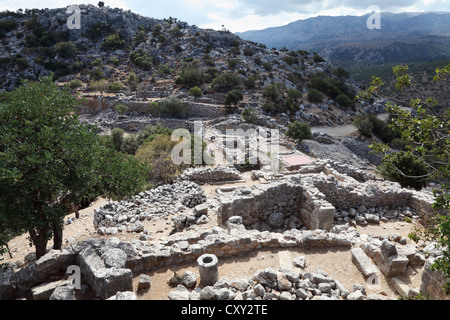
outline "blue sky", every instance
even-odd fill
[[[450,11],[450,0],[400,0],[396,1],[388,0],[328,0],[324,1],[312,0],[173,0],[160,1],[152,0],[103,0],[106,6],[124,8],[148,17],[161,18],[175,17],[190,24],[205,28],[221,29],[223,25],[227,29],[233,32],[241,32],[249,30],[254,30],[283,25],[300,19],[304,19],[320,15],[362,15],[368,13],[368,6],[377,5],[382,11],[395,12]],[[72,0],[51,0],[47,1],[39,0],[0,0],[0,11],[5,10],[15,11],[20,8],[60,8],[77,3]],[[98,1],[85,1],[79,3],[90,3],[97,5]]]

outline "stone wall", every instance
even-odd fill
[[[192,181],[200,184],[209,183],[221,183],[237,181],[241,181],[243,179],[238,171],[231,167],[223,167],[207,168],[190,168],[186,170],[180,175],[180,179]]]
[[[300,186],[289,182],[276,182],[266,185],[262,185],[238,188],[229,192],[221,192],[220,199],[220,206],[218,210],[218,223],[223,224],[232,216],[241,216],[243,219],[243,224],[248,227],[260,230],[268,230],[286,228],[291,222],[300,227],[300,208],[301,194],[302,190]]]
[[[150,106],[150,101],[144,101],[122,100],[115,97],[111,98],[107,96],[102,99],[98,98],[87,99],[81,103],[78,107],[81,113],[90,114],[95,114],[109,109],[113,109],[115,105],[120,104],[126,105],[128,108],[128,112],[135,112],[141,115],[150,116],[156,116],[158,115],[156,110]],[[226,116],[228,112],[226,108],[212,104],[206,104],[194,102],[186,102],[188,110],[188,117],[195,117],[212,119]]]

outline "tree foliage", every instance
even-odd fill
[[[77,100],[67,92],[59,90],[49,76],[38,81],[27,83],[11,92],[2,95],[0,102],[0,225],[14,234],[28,231],[31,242],[35,245],[37,258],[45,254],[47,242],[53,237],[55,249],[60,249],[62,244],[62,220],[72,207],[81,203],[84,199],[101,195],[117,199],[131,195],[139,191],[145,181],[142,175],[146,169],[138,164],[134,158],[119,153],[100,144],[95,127],[81,121],[74,111]]]
[[[427,96],[417,89],[413,79],[408,72],[408,67],[403,65],[393,67],[393,72],[396,78],[395,86],[398,91],[408,89],[415,94],[410,97],[409,106],[403,106],[392,103],[387,103],[386,110],[392,117],[390,124],[391,128],[400,133],[401,137],[405,144],[404,148],[411,154],[420,159],[425,165],[428,173],[426,177],[420,178],[436,182],[439,186],[433,190],[436,198],[434,205],[435,213],[432,226],[423,234],[417,231],[409,236],[416,241],[424,236],[437,242],[443,250],[443,256],[437,259],[433,266],[435,270],[443,271],[444,279],[450,279],[450,197],[449,193],[450,185],[450,109],[444,107],[439,101],[445,91],[440,91],[434,96]],[[380,96],[381,89],[384,84],[380,77],[373,77],[373,81],[367,89],[359,94],[359,99],[369,99],[375,96]],[[450,65],[436,69],[433,80],[436,87],[442,86],[447,89],[450,78]],[[372,145],[375,152],[386,155],[389,153],[390,149],[388,145],[381,143]],[[398,174],[408,178],[407,173],[398,168]],[[450,282],[446,282],[445,292],[450,293]]]

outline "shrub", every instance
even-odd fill
[[[212,87],[216,88],[216,89],[225,91],[229,91],[233,89],[239,89],[241,85],[241,80],[239,76],[235,74],[231,73],[223,73],[215,78],[212,82]]]
[[[199,97],[202,95],[202,90],[198,87],[196,86],[189,89],[188,93],[190,96]]]
[[[315,53],[313,57],[313,61],[317,63],[324,62],[326,61],[321,57],[321,56],[316,53]]]
[[[78,79],[72,79],[74,80],[70,80],[67,85],[70,90],[77,90],[77,89],[82,87],[83,85],[82,81]]]
[[[204,75],[202,71],[197,67],[197,63],[195,62],[191,62],[193,63],[185,63],[176,80],[176,84],[186,86],[190,88],[192,87],[199,86],[203,83],[204,77]]]
[[[289,55],[285,55],[287,56],[284,56],[282,60],[286,62],[288,65],[292,65],[298,63],[298,61],[296,57]]]
[[[311,88],[309,90],[308,88],[307,99],[310,101],[315,103],[319,103],[323,101],[323,96],[322,92],[319,91],[315,89]]]
[[[122,83],[118,81],[114,81],[114,82],[108,84],[108,91],[116,93],[122,91],[123,87]]]
[[[388,179],[399,183],[403,187],[411,187],[417,190],[419,190],[426,185],[426,178],[429,173],[427,166],[423,160],[409,152],[401,151],[389,154],[384,157],[380,166],[378,166],[377,171],[384,177]]]
[[[151,54],[147,53],[146,53],[141,49],[137,49],[139,50],[133,50],[130,54],[129,56],[132,63],[143,70],[148,71],[153,67],[153,58]]]
[[[74,58],[76,56],[77,52],[75,44],[70,41],[68,42],[59,42],[55,44],[55,51],[62,57],[66,59]]]
[[[354,120],[353,123],[358,129],[360,133],[361,134],[366,137],[369,138],[373,137],[372,136],[372,130],[373,126],[370,120],[366,117],[362,115],[357,115]]]
[[[246,46],[243,49],[243,54],[246,56],[253,56],[256,52],[252,47]]]
[[[89,73],[90,79],[95,80],[93,81],[98,81],[104,78],[104,74],[103,70],[99,69],[100,68],[96,68]]]
[[[120,62],[119,58],[115,56],[113,56],[110,58],[110,62],[115,66],[118,66]]]
[[[299,143],[303,141],[301,140],[307,139],[311,139],[312,137],[311,129],[308,123],[295,121],[295,122],[289,124],[288,129],[286,133],[287,136],[295,140]]]
[[[270,72],[270,70],[271,72],[273,68],[271,63],[267,62],[265,62],[264,61],[263,66],[265,70]]]
[[[114,107],[114,108],[118,114],[123,115],[128,111],[128,107],[126,105],[122,104],[116,104]]]
[[[125,39],[124,41],[119,33],[115,33],[107,36],[101,46],[102,49],[111,50],[124,48],[126,45]]]
[[[228,62],[228,67],[231,69],[235,69],[237,66],[239,61],[236,59],[230,59],[226,62]]]
[[[245,88],[248,90],[255,89],[256,87],[256,80],[254,76],[248,76],[248,77],[243,79],[243,83]]]
[[[245,122],[253,124],[256,123],[257,119],[258,119],[258,115],[255,109],[251,107],[247,107],[243,110],[242,114],[242,118],[243,118]]]
[[[161,101],[158,105],[157,108],[159,114],[171,117],[178,118],[185,118],[187,115],[188,111],[187,107],[183,102],[179,100],[174,97],[169,97],[171,98],[166,98]]]
[[[119,128],[114,128],[111,132],[111,134],[112,142],[116,151],[121,151],[122,146],[124,137],[124,130]]]
[[[103,92],[107,90],[108,84],[106,80],[102,79],[101,80],[95,81],[91,81],[89,85],[89,88],[94,91],[100,91],[101,95],[103,95]]]
[[[10,19],[0,20],[0,32],[8,33],[9,32],[17,28],[18,24],[13,20]]]
[[[354,104],[353,100],[352,100],[346,95],[342,93],[340,93],[336,98],[336,102],[340,105],[346,109],[353,106]]]
[[[29,65],[28,61],[24,58],[22,57],[18,57],[15,61],[15,65],[19,67],[21,70],[26,69]]]
[[[158,134],[155,138],[144,143],[136,152],[136,157],[138,161],[146,163],[151,166],[150,179],[157,182],[168,183],[172,182],[172,181],[179,172],[179,166],[174,164],[171,158],[171,151],[177,142],[171,140],[170,136],[165,134]]]

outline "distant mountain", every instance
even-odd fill
[[[292,50],[309,50],[317,52],[330,62],[363,62],[376,63],[437,60],[450,58],[450,12],[428,12],[426,13],[381,13],[381,29],[369,29],[366,24],[370,14],[359,16],[322,16],[296,21],[284,26],[255,31],[249,31],[241,33],[237,33],[241,38],[264,44],[269,47],[286,48]]]

